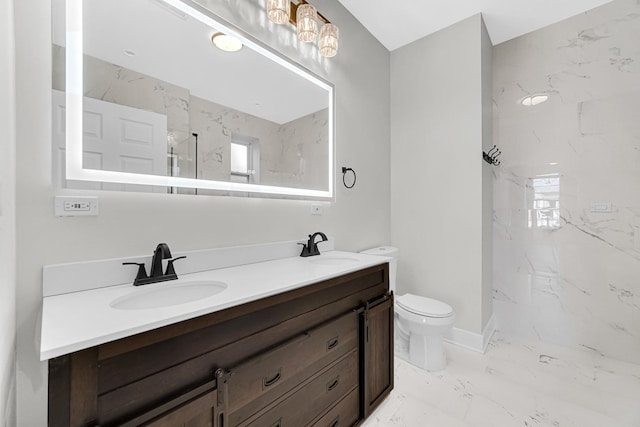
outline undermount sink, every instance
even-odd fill
[[[212,281],[189,281],[178,283],[164,282],[153,285],[145,285],[154,287],[147,288],[143,287],[128,294],[115,299],[109,304],[112,308],[124,310],[129,310],[148,309],[172,306],[192,302],[210,297],[224,291],[227,287],[227,283]]]
[[[356,263],[360,261],[358,258],[346,256],[328,255],[319,255],[321,256],[311,257],[307,258],[309,262],[316,264],[323,265],[341,265],[353,263]]]

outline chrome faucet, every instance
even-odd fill
[[[175,280],[178,278],[174,268],[173,263],[177,260],[187,258],[183,256],[171,259],[172,255],[168,246],[166,243],[159,243],[154,252],[151,264],[150,274],[148,277],[147,275],[144,263],[125,262],[123,265],[138,265],[138,271],[133,283],[134,286],[144,285],[159,282],[171,280]],[[169,259],[166,270],[163,273],[162,262],[165,259]]]
[[[300,255],[302,257],[307,257],[311,256],[320,255],[315,238],[319,235],[322,239],[322,241],[327,241],[328,239],[324,233],[320,232],[317,232],[309,236],[308,244],[298,243],[304,245]]]

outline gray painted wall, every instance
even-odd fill
[[[15,208],[14,204],[15,192],[15,118],[14,34],[13,0],[0,0],[0,154],[0,215],[0,383],[0,425],[9,427],[15,425],[15,345],[16,340],[15,317],[16,300],[15,295],[16,284],[15,265]]]
[[[452,305],[456,313],[456,327],[480,334],[490,315],[490,303],[482,304],[491,298],[490,256],[482,256],[483,244],[488,234],[483,231],[483,215],[486,210],[491,185],[483,171],[485,167],[481,157],[485,134],[489,135],[483,125],[487,120],[483,97],[486,90],[487,67],[483,70],[482,50],[487,43],[481,16],[477,15],[392,52],[391,59],[391,222],[392,244],[400,248],[398,275],[398,293],[408,292],[442,300]],[[490,281],[483,285],[483,279]]]
[[[482,256],[482,328],[484,329],[493,315],[493,174],[494,167],[482,162]],[[493,105],[492,101],[493,75],[493,46],[483,20],[481,20],[481,68],[482,90],[481,94],[482,110],[482,150],[489,153],[493,145]]]
[[[150,254],[158,241],[166,241],[176,251],[303,238],[310,232],[320,230],[336,237],[338,249],[355,251],[390,242],[389,127],[389,52],[380,44],[337,2],[326,0],[314,2],[322,12],[341,28],[341,44],[338,56],[330,60],[322,60],[310,46],[297,46],[292,27],[277,27],[266,20],[260,3],[252,1],[209,1],[208,6],[226,19],[243,27],[255,36],[334,83],[336,88],[336,119],[337,166],[349,166],[356,170],[358,179],[355,189],[347,190],[341,185],[341,174],[336,173],[337,191],[335,203],[325,203],[323,216],[310,216],[310,202],[290,200],[153,194],[100,193],[100,216],[96,218],[56,218],[53,214],[53,197],[57,194],[97,194],[75,190],[55,190],[51,184],[51,146],[50,128],[51,48],[50,1],[34,0],[16,3],[17,171],[17,279],[18,362],[17,366],[18,426],[44,426],[46,422],[47,366],[38,360],[39,316],[41,301],[41,273],[42,265],[123,256]]]

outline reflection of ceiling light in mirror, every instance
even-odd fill
[[[137,55],[138,54],[134,51],[130,49],[124,49],[123,52],[126,56],[128,56],[132,57]]]
[[[554,166],[554,165],[558,165],[558,162],[550,162],[549,165]]]
[[[547,94],[535,94],[537,95],[535,95],[528,96],[524,98],[519,102],[524,106],[534,106],[542,103],[547,101],[549,97]]]
[[[228,52],[232,52],[239,51],[243,46],[241,42],[237,39],[231,36],[221,33],[215,33],[211,38],[212,43],[217,47],[222,50]]]

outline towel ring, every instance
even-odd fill
[[[355,171],[352,168],[342,167],[343,179],[343,185],[348,189],[350,189],[354,187],[357,179]],[[346,175],[347,177],[347,172],[351,172],[353,175],[353,181],[350,186],[347,184]]]

